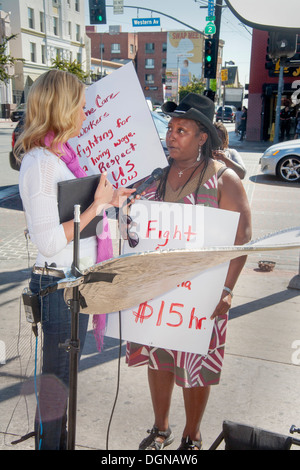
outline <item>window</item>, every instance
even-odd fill
[[[68,25],[68,34],[71,39],[72,39],[72,24],[69,20]]]
[[[28,7],[28,27],[32,29],[34,29],[34,11],[33,9]]]
[[[79,12],[80,10],[80,4],[79,0],[75,0],[75,11]]]
[[[54,35],[58,36],[59,34],[58,18],[57,17],[53,17],[53,31]]]
[[[80,42],[81,35],[80,32],[80,25],[76,24],[76,41]]]
[[[154,75],[152,74],[146,74],[145,76],[145,80],[146,84],[153,84],[154,82]]]
[[[145,59],[145,68],[150,69],[150,68],[154,68],[154,63],[155,63],[154,59]]]
[[[165,41],[162,45],[162,52],[166,52],[167,50],[167,44]]]
[[[146,43],[145,46],[145,52],[148,53],[154,53],[155,49],[155,44],[153,43]]]
[[[46,64],[46,49],[45,45],[42,45],[41,48],[41,59],[43,64]]]
[[[113,54],[122,52],[120,50],[120,44],[112,44],[111,47],[111,53]]]
[[[30,43],[30,58],[31,62],[36,62],[36,44],[34,43]]]
[[[39,14],[40,22],[40,32],[45,32],[45,19],[44,12],[40,12]]]

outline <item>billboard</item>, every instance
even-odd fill
[[[165,99],[169,99],[176,100],[180,86],[186,86],[193,78],[200,79],[202,78],[203,46],[203,40],[204,36],[200,33],[193,31],[170,31],[167,36],[167,58]]]

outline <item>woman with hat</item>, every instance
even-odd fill
[[[163,174],[162,179],[147,189],[145,196],[147,199],[188,204],[197,204],[239,212],[240,215],[235,244],[240,245],[248,242],[251,237],[251,223],[250,210],[245,192],[240,179],[235,172],[213,158],[213,150],[220,147],[220,140],[213,124],[214,104],[210,99],[204,96],[190,93],[178,104],[169,101],[162,106],[163,112],[171,117],[168,127],[166,141],[170,156],[169,165]],[[209,395],[211,385],[219,383],[224,353],[227,317],[227,313],[230,307],[234,287],[247,257],[239,257],[230,263],[223,291],[212,317],[215,321],[208,354],[203,356],[192,353],[184,353],[132,343],[128,343],[126,359],[129,366],[148,364],[148,378],[154,414],[154,425],[148,436],[141,441],[139,449],[149,449],[160,450],[173,442],[174,437],[169,425],[169,413],[173,388],[175,383],[182,387],[186,418],[186,424],[183,430],[181,443],[177,450],[201,450],[202,444],[200,426]]]

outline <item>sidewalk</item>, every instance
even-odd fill
[[[222,422],[226,419],[264,428],[276,432],[288,435],[291,424],[300,425],[299,397],[300,377],[300,321],[299,290],[287,289],[289,282],[298,272],[298,251],[278,253],[274,272],[263,272],[258,269],[258,255],[250,255],[235,289],[232,308],[230,312],[225,360],[220,385],[212,388],[202,427],[204,449],[208,449],[222,429]],[[29,267],[34,263],[34,248],[29,244],[30,261],[27,257],[27,249],[23,231],[25,224],[22,212],[1,207],[0,212],[2,221],[0,252],[0,285],[1,293],[0,316],[0,339],[6,346],[6,364],[0,365],[1,380],[0,385],[0,450],[33,450],[33,438],[15,446],[10,443],[32,430],[36,403],[34,393],[35,339],[20,307],[20,296],[29,279]],[[78,378],[77,420],[76,435],[77,449],[105,449],[109,423],[117,389],[119,342],[106,337],[103,352],[98,354],[90,323]],[[120,389],[110,428],[108,444],[108,450],[136,450],[139,443],[153,423],[152,411],[145,367],[130,369],[124,363],[125,346],[123,343],[120,364]],[[175,387],[170,417],[170,424],[175,435],[175,441],[168,449],[176,449],[179,445],[184,424],[184,411],[181,390]],[[252,164],[250,151],[258,152],[258,146],[245,142],[241,143],[245,152],[249,152],[249,164]],[[253,210],[260,202],[253,198]],[[38,338],[38,358],[40,350],[40,338]]]

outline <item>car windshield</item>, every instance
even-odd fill
[[[168,122],[163,118],[153,112],[152,115],[157,130],[159,135],[160,139],[163,140],[166,138],[166,134],[168,127]]]

